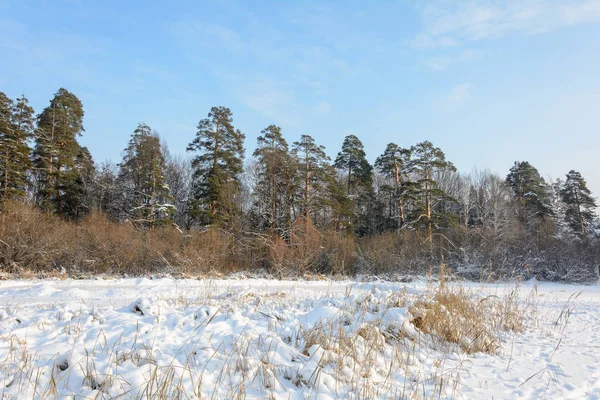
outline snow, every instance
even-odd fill
[[[502,346],[496,354],[466,354],[456,347],[442,347],[411,324],[410,304],[428,291],[430,283],[421,280],[409,283],[335,281],[278,281],[262,279],[220,280],[140,279],[12,281],[0,281],[0,390],[3,398],[73,398],[77,396],[100,398],[144,398],[151,394],[158,398],[272,398],[277,399],[400,398],[515,399],[600,399],[600,287],[527,282],[521,284],[518,297],[523,304],[535,304],[534,312],[528,314],[527,329],[522,333],[504,332]],[[499,298],[514,289],[515,284],[461,284],[479,295]]]

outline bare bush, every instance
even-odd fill
[[[93,212],[78,224],[20,203],[6,204],[5,211],[7,216],[0,232],[0,265],[4,272],[20,276],[42,276],[94,274],[104,273],[138,275],[153,273],[176,273],[194,276],[226,274],[241,271],[264,270],[280,276],[316,274],[352,274],[354,262],[354,240],[333,232],[319,232],[310,222],[294,224],[290,241],[286,242],[277,235],[272,236],[225,231],[214,227],[203,230],[180,231],[176,227],[166,226],[154,230],[138,229],[131,224],[111,222],[104,213]]]

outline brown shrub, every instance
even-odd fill
[[[379,235],[361,238],[358,241],[358,251],[357,268],[360,273],[382,275],[403,274],[423,274],[439,263],[438,259],[433,255],[439,252],[432,252],[430,246],[425,243],[427,238],[425,232],[403,230],[399,234],[391,232],[383,233]]]
[[[0,228],[0,266],[5,273],[21,275],[57,276],[65,272],[71,275],[104,273],[138,275],[153,273],[180,273],[193,276],[226,274],[238,271],[264,270],[283,276],[319,273],[351,274],[354,261],[354,240],[333,232],[320,232],[310,223],[295,223],[288,242],[277,235],[231,232],[213,227],[203,230],[193,230],[182,232],[174,227],[166,226],[153,230],[137,229],[129,223],[114,223],[100,212],[94,212],[78,223],[68,221],[25,204],[11,203],[5,205]]]
[[[0,264],[6,272],[15,273],[31,270],[36,274],[49,275],[51,271],[62,270],[71,273],[109,273],[140,274],[159,271],[176,261],[176,253],[172,251],[171,244],[164,239],[166,231],[161,231],[159,235],[148,231],[135,230],[130,224],[115,224],[99,213],[93,213],[79,224],[72,223],[50,214],[42,212],[26,205],[14,203],[5,207],[7,217],[1,231]]]

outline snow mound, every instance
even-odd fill
[[[130,305],[129,309],[135,313],[137,313],[143,316],[154,316],[158,315],[163,314],[168,311],[169,307],[165,301],[158,301],[148,298],[140,298]]]

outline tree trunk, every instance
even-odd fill
[[[153,181],[152,186],[152,192],[150,201],[151,201],[150,217],[151,225],[151,231],[154,232],[155,228],[155,220],[156,222],[155,213],[155,207],[156,185],[156,170],[155,166],[153,166],[153,170],[152,177]]]
[[[9,155],[7,147],[6,152],[5,169],[4,190],[4,194],[2,200],[0,204],[0,211],[2,214],[2,228],[0,232],[3,237],[6,229],[6,210],[4,206],[8,199],[7,193],[8,193],[8,164]]]
[[[213,160],[213,170],[212,168],[213,180],[215,177],[217,172],[218,166],[218,151],[220,150],[219,135],[219,124],[217,123],[215,127],[215,146]],[[217,201],[212,197],[209,203],[209,211],[211,218],[215,216],[217,209]]]
[[[579,219],[580,229],[580,236],[583,237],[585,228],[584,227],[584,223],[583,216],[581,212],[581,209],[579,197],[577,191],[575,191],[575,198],[577,206],[577,210]]]
[[[9,168],[9,159],[10,155],[8,147],[6,148],[5,159],[5,167],[3,195],[3,202],[6,202],[8,198],[8,188]]]
[[[347,187],[347,191],[349,197],[351,193],[351,174],[352,169],[350,165],[348,167],[348,174]]]
[[[432,229],[431,212],[431,208],[429,186],[429,171],[426,171],[425,178],[425,199],[427,230],[427,239],[430,243],[431,248],[433,251]]]
[[[271,179],[271,215],[270,228],[272,229],[276,229],[277,225],[276,220],[277,222],[277,205],[276,190],[275,185],[276,185],[274,173],[273,171],[270,171]]]
[[[45,198],[48,194],[50,186],[50,180],[53,172],[54,144],[55,122],[56,113],[55,109],[55,105],[53,103],[52,108],[52,119],[51,134],[49,146],[48,151],[48,159],[49,163],[48,168],[48,173],[45,178],[44,190],[46,193],[44,194]]]
[[[396,191],[397,205],[399,216],[398,233],[403,226],[405,221],[403,204],[400,192],[401,189],[402,179],[400,174],[398,162],[394,160],[395,168],[395,175]]]
[[[310,177],[309,172],[308,149],[306,149],[305,154],[305,182],[304,205],[304,212],[305,224],[307,224],[308,223],[309,211],[308,205],[309,199],[310,183],[309,178]]]

